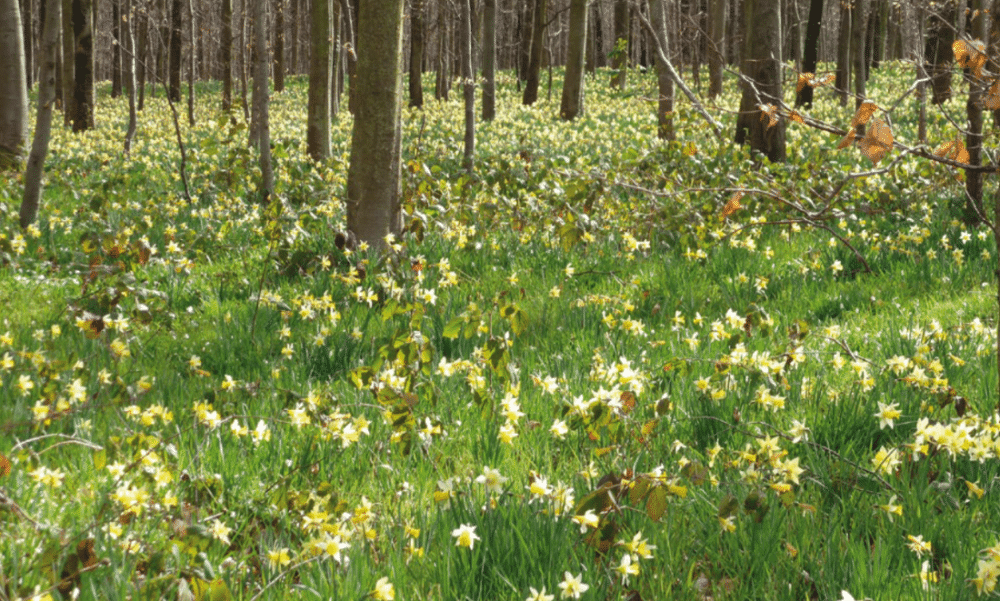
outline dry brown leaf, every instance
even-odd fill
[[[966,164],[969,162],[969,154],[963,142],[959,139],[955,139],[943,143],[935,149],[933,155]]]
[[[9,459],[0,452],[0,477],[4,477],[9,476],[12,470],[12,464]]]
[[[853,142],[856,137],[855,128],[852,126],[847,133],[841,140],[837,145],[837,149],[842,149],[846,148]]]
[[[737,211],[743,208],[743,207],[740,201],[746,193],[741,190],[737,190],[732,196],[723,208],[722,213],[722,217],[725,219]]]
[[[996,110],[1000,109],[1000,80],[993,83],[982,98],[981,103],[983,108],[987,110]]]
[[[799,75],[797,82],[796,89],[796,93],[799,93],[807,85],[813,88],[814,84],[814,74],[809,72],[804,72]]]
[[[794,110],[789,113],[788,118],[792,121],[801,124],[806,124],[801,114]]]
[[[825,76],[819,79],[814,79],[813,87],[821,87],[833,83],[836,78],[836,74],[830,73]]]
[[[860,125],[866,125],[878,108],[876,104],[869,100],[865,100],[858,108],[851,122],[851,128]]]
[[[874,119],[865,136],[858,143],[859,147],[863,154],[871,160],[876,165],[886,156],[893,146],[893,135],[890,126],[880,119]]]
[[[761,112],[761,121],[765,121],[765,116],[768,120],[767,130],[779,123],[778,122],[777,107],[772,104],[764,104],[757,106]]]

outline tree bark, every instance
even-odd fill
[[[929,19],[925,39],[925,61],[927,65],[926,70],[931,75],[932,97],[932,104],[940,104],[948,100],[951,96],[951,73],[950,64],[953,58],[952,44],[954,40],[954,27],[957,11],[957,5],[955,0],[947,0],[928,14]]]
[[[21,23],[23,30],[21,38],[23,45],[23,56],[25,64],[25,78],[27,90],[30,90],[33,86],[33,82],[35,66],[33,51],[35,37],[33,31],[33,0],[21,0]]]
[[[851,66],[851,38],[852,12],[850,0],[840,0],[840,17],[837,53],[837,66],[835,84],[841,106],[847,106],[848,92],[850,86]]]
[[[584,73],[586,49],[587,20],[588,14],[587,0],[572,0],[570,6],[569,25],[568,52],[564,83],[561,101],[560,117],[565,120],[572,120],[584,112]]]
[[[343,83],[344,64],[341,33],[343,27],[342,10],[340,3],[334,0],[331,5],[331,13],[330,22],[332,54],[331,58],[332,62],[330,69],[331,73],[330,90],[330,116],[331,122],[336,118],[340,110],[340,101]]]
[[[190,127],[195,127],[195,115],[194,111],[195,101],[195,95],[194,84],[196,73],[197,55],[196,48],[196,34],[194,4],[194,0],[187,0],[189,23],[189,51],[188,88],[189,88],[188,103],[188,118]]]
[[[470,0],[458,0],[461,6],[461,30],[460,34],[461,50],[461,73],[463,81],[463,90],[465,121],[463,164],[467,172],[471,175],[474,169],[475,147],[476,136],[475,127],[475,90],[474,73],[472,65],[472,22]]]
[[[627,0],[615,0],[614,9],[614,43],[612,65],[613,72],[610,85],[614,89],[624,90],[626,79],[629,56],[629,14]]]
[[[233,13],[232,0],[222,0],[221,7],[221,26],[220,55],[222,74],[222,110],[227,113],[232,107],[232,89],[233,85],[232,72],[233,29],[232,25]]]
[[[485,0],[484,5],[483,28],[483,87],[482,120],[491,121],[495,116],[496,82],[495,74],[496,68],[496,27],[497,9],[496,0]]]
[[[855,109],[859,108],[866,98],[867,62],[866,46],[868,15],[868,0],[854,0],[852,19],[852,32],[851,52],[853,58]],[[865,125],[856,125],[856,133],[859,138],[864,136],[865,130]]]
[[[970,70],[968,77],[970,88],[966,106],[968,123],[968,130],[966,138],[966,146],[969,153],[969,165],[978,166],[982,164],[982,151],[984,118],[981,104],[984,81],[976,79]],[[966,200],[964,212],[964,221],[970,225],[977,224],[980,220],[979,216],[983,195],[983,177],[981,173],[973,171],[966,171]],[[987,41],[987,19],[986,4],[984,0],[971,0],[972,28],[972,39]]]
[[[267,25],[267,0],[254,0],[253,28],[256,51],[254,66],[253,89],[254,120],[257,124],[257,146],[260,155],[261,181],[260,187],[261,201],[266,204],[269,200],[274,187],[270,147],[269,124],[268,60],[267,43],[268,34]]]
[[[422,74],[423,70],[424,42],[424,0],[413,0],[411,8],[410,31],[409,82],[408,80],[409,106],[421,108],[423,104]]]
[[[307,133],[307,152],[314,160],[319,161],[329,158],[331,151],[331,87],[334,55],[331,43],[331,0],[312,0],[312,11],[310,15],[310,37],[311,45],[308,100]]]
[[[182,0],[171,0],[171,15],[169,57],[169,91],[170,99],[174,102],[179,102],[181,98],[182,23]]]
[[[302,0],[291,0],[292,14],[292,25],[290,29],[291,33],[290,48],[291,46],[291,62],[290,69],[292,73],[297,74],[301,72],[299,63],[300,29],[300,4]]]
[[[819,44],[823,11],[823,0],[811,0],[805,37],[805,44],[802,70],[806,73],[815,74],[817,68]],[[811,107],[813,102],[814,90],[812,86],[806,84],[797,93],[795,105],[800,106]]]
[[[42,189],[42,180],[45,158],[47,154],[51,130],[52,111],[56,100],[55,88],[56,58],[59,48],[59,32],[61,25],[61,0],[47,0],[44,21],[42,25],[42,44],[39,57],[41,64],[38,110],[33,141],[24,179],[25,187],[19,214],[19,224],[22,229],[26,228],[35,221],[38,213]]]
[[[675,136],[673,124],[674,83],[669,73],[669,66],[662,60],[660,52],[656,52],[654,57],[656,66],[659,97],[657,115],[658,126],[657,133],[659,140],[673,140]],[[667,26],[665,0],[650,0],[649,5],[651,23],[656,34],[656,44],[665,52],[668,47]]]
[[[346,53],[347,61],[348,96],[348,109],[353,115],[357,112],[357,102],[355,93],[357,73],[357,43],[357,33],[359,25],[356,21],[360,18],[358,6],[352,7],[349,0],[340,0],[340,17],[344,24],[343,28],[346,44],[348,48]],[[393,5],[396,0],[391,0],[389,5]]]
[[[137,103],[135,69],[136,65],[136,56],[135,39],[133,33],[133,25],[136,12],[132,10],[132,0],[124,0],[124,12],[126,19],[121,26],[122,38],[126,52],[123,58],[122,70],[126,94],[128,95],[129,109],[129,120],[124,145],[124,153],[127,157],[130,154],[137,127]]]
[[[382,0],[377,3],[365,2],[360,5],[358,41],[357,87],[355,91],[359,100],[354,122],[347,186],[347,227],[356,239],[379,251],[385,247],[387,234],[399,235],[402,227],[401,192],[401,121],[402,84],[400,76],[402,66],[403,0]]]
[[[136,64],[137,90],[138,94],[137,105],[137,111],[142,111],[144,107],[144,103],[147,72],[146,60],[149,55],[148,48],[148,32],[149,16],[147,10],[140,8],[134,11],[134,18],[138,23],[138,34],[137,47],[134,51],[137,59]]]
[[[75,111],[74,105],[75,93],[75,39],[72,19],[73,5],[73,0],[62,0],[61,7],[62,20],[63,84],[62,90],[63,96],[64,127],[72,127]]]
[[[535,0],[532,33],[531,49],[522,102],[525,106],[533,105],[537,100],[545,31],[546,27],[548,0]]]
[[[122,59],[121,48],[122,41],[121,28],[121,0],[111,0],[112,12],[112,34],[113,38],[112,45],[112,84],[111,97],[116,98],[120,97],[122,93],[122,74],[121,63]]]
[[[437,19],[438,39],[437,60],[435,80],[435,99],[447,101],[448,99],[450,84],[450,62],[448,59],[449,37],[449,20],[446,15],[445,6],[440,2],[437,7]]]
[[[93,17],[91,0],[73,0],[73,21],[75,41],[74,107],[73,132],[85,131],[94,127],[94,83],[93,60]]]
[[[275,0],[274,9],[274,45],[273,49],[274,59],[274,89],[275,93],[284,91],[285,85],[284,77],[286,68],[285,61],[285,30],[284,7],[284,0]]]
[[[769,0],[746,0],[744,4],[745,22],[744,55],[741,64],[741,74],[752,83],[744,82],[735,140],[738,144],[749,143],[752,150],[759,152],[773,162],[782,162],[786,159],[785,138],[785,123],[782,118],[772,122],[760,109],[761,105],[780,106],[782,95],[781,28],[780,10],[776,2]]]
[[[724,55],[726,10],[729,3],[725,0],[709,0],[709,37],[708,44],[709,76],[710,80],[709,87],[709,98],[715,98],[722,93]]]
[[[28,109],[27,85],[24,56],[23,32],[17,0],[0,0],[0,56],[5,57],[0,63],[0,172],[15,167],[20,168],[24,160],[28,136]]]

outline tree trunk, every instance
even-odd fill
[[[55,91],[56,57],[59,50],[59,32],[61,25],[61,0],[42,0],[47,2],[44,21],[42,25],[42,41],[39,58],[41,63],[38,110],[33,141],[24,178],[25,188],[19,215],[19,224],[22,229],[26,228],[35,221],[38,212],[42,188],[42,176],[50,138],[52,113],[56,98]]]
[[[71,128],[75,114],[74,102],[75,96],[75,38],[72,18],[73,10],[73,0],[62,0],[61,10],[62,18],[63,86],[63,98],[64,126]]]
[[[710,82],[709,87],[709,98],[715,98],[722,93],[724,56],[726,11],[728,4],[727,0],[709,0],[709,43],[708,53]]]
[[[781,118],[773,122],[761,110],[761,105],[780,106],[782,96],[781,23],[779,5],[771,0],[744,0],[745,23],[744,54],[741,64],[741,74],[756,85],[743,84],[743,88],[735,141],[740,144],[749,143],[752,150],[759,152],[773,162],[782,162],[786,159],[785,144],[785,122]]]
[[[916,94],[918,102],[918,141],[924,145],[927,141],[926,96],[927,85],[924,80],[929,76],[926,67],[926,62],[919,59],[915,61],[917,85]],[[917,10],[917,47],[914,55],[918,56],[925,51],[926,37],[925,27],[926,23],[926,8],[918,3]]]
[[[546,27],[548,0],[535,0],[535,8],[533,19],[531,50],[522,102],[526,106],[532,105],[537,101],[544,42],[544,36]]]
[[[35,37],[33,31],[33,0],[21,0],[21,25],[23,30],[21,38],[23,45],[23,56],[25,64],[26,86],[29,91],[33,86],[35,63],[33,55]]]
[[[952,44],[954,40],[954,26],[956,19],[957,5],[955,0],[947,0],[928,14],[929,19],[925,39],[925,60],[927,64],[926,69],[931,76],[932,96],[932,103],[940,104],[951,98],[951,71],[950,64],[953,58]]]
[[[149,55],[148,48],[148,32],[149,16],[146,10],[138,9],[134,11],[134,17],[138,22],[138,37],[136,53],[137,84],[138,90],[137,110],[142,111],[144,107],[145,89],[146,85],[147,69],[146,62]]]
[[[267,26],[267,0],[254,0],[253,30],[256,53],[254,65],[253,94],[254,120],[257,124],[257,146],[260,156],[261,180],[260,189],[261,201],[266,204],[269,200],[274,187],[270,147],[269,124],[268,76],[269,66],[267,46],[268,33]]]
[[[657,133],[660,140],[673,140],[675,136],[673,124],[674,83],[669,73],[669,68],[665,61],[661,60],[661,52],[655,52],[655,62],[656,66],[659,98],[657,114],[658,128]],[[666,9],[664,0],[650,0],[649,5],[651,23],[656,33],[656,43],[665,56],[668,46]]]
[[[803,63],[802,70],[806,73],[815,74],[817,68],[819,44],[823,11],[823,0],[811,0],[806,32]],[[795,105],[811,108],[813,102],[814,90],[812,86],[806,84],[797,93]]]
[[[484,5],[483,28],[483,87],[482,120],[491,122],[495,116],[496,84],[495,72],[496,68],[496,27],[497,9],[496,0],[485,0]]]
[[[572,120],[584,112],[584,92],[583,87],[586,47],[587,21],[587,0],[572,0],[570,5],[568,51],[564,85],[562,94],[560,115],[563,120]]]
[[[290,48],[291,46],[291,64],[290,69],[292,73],[297,74],[301,72],[299,61],[300,31],[300,4],[302,0],[292,0],[291,6],[292,8],[292,25],[290,29],[291,33]]]
[[[72,17],[74,29],[75,41],[74,107],[73,132],[85,131],[94,127],[94,83],[93,60],[93,17],[91,0],[73,0],[73,12]]]
[[[182,22],[182,0],[171,0],[171,16],[169,54],[169,91],[170,99],[174,102],[179,102],[181,98]]]
[[[463,164],[467,172],[471,175],[474,169],[475,145],[475,90],[474,73],[472,65],[472,24],[470,0],[458,0],[461,6],[461,29],[460,33],[461,51],[461,72],[463,83],[463,90],[465,121]]]
[[[868,13],[868,0],[854,0],[852,19],[852,32],[851,53],[853,58],[855,109],[859,108],[866,98],[867,63],[866,48]],[[856,125],[856,133],[859,138],[864,136],[865,130],[865,125]]]
[[[423,19],[424,9],[424,0],[413,0],[411,8],[410,31],[409,81],[408,86],[410,106],[419,108],[423,107],[423,96],[422,81],[424,46],[424,23]]]
[[[601,10],[601,2],[594,2],[593,6],[594,14],[594,30],[595,64],[595,68],[601,68],[607,66],[606,56],[603,45],[604,36],[603,25],[603,16]]]
[[[628,50],[629,28],[629,14],[627,0],[615,0],[614,9],[614,47],[612,51],[612,65],[613,72],[610,85],[614,89],[624,90],[626,79],[629,56]]]
[[[25,157],[28,134],[28,113],[29,109],[24,56],[23,32],[17,0],[0,0],[0,57],[5,58],[0,63],[0,172],[16,167],[20,169]]]
[[[330,69],[331,73],[330,90],[330,116],[331,122],[340,113],[340,99],[343,86],[344,62],[341,40],[341,32],[343,27],[342,8],[340,3],[334,0],[331,5],[331,19],[330,23],[332,52]]]
[[[310,16],[310,39],[311,45],[308,100],[307,133],[307,152],[314,160],[319,161],[329,158],[331,153],[331,87],[334,55],[331,43],[331,0],[312,0],[312,10]]]
[[[274,89],[275,93],[284,91],[285,85],[284,79],[286,66],[285,63],[285,30],[284,7],[284,0],[275,0],[274,9],[274,45],[273,49],[274,59]]]
[[[969,155],[969,165],[978,166],[982,164],[982,151],[984,118],[981,103],[984,81],[978,80],[971,71],[968,76],[970,88],[966,106],[968,123],[966,145]],[[978,223],[983,194],[983,177],[980,172],[966,171],[966,197],[964,219],[967,224],[973,225]],[[987,14],[985,0],[971,0],[972,28],[972,39],[987,41]]]
[[[232,74],[233,70],[232,65],[233,34],[232,21],[233,17],[232,0],[222,0],[221,11],[221,42],[220,55],[222,74],[222,110],[227,113],[232,107],[232,89],[233,85]]]
[[[401,127],[400,118],[402,87],[400,76],[402,65],[403,0],[381,0],[377,3],[362,2],[359,16],[357,82],[356,94],[359,99],[355,115],[347,187],[347,227],[359,242],[367,243],[376,250],[384,249],[388,234],[398,235],[402,228],[401,193]]]
[[[533,7],[535,6],[531,0],[524,0],[518,13],[519,53],[517,65],[518,83],[518,90],[520,90],[520,82],[526,81],[531,55],[532,42],[534,29],[532,23]]]
[[[876,19],[875,24],[875,41],[873,49],[872,68],[879,68],[883,61],[888,60],[887,51],[887,43],[889,27],[889,16],[890,4],[888,0],[876,0],[876,4],[873,8],[873,15]]]
[[[194,114],[195,96],[194,84],[196,73],[196,35],[194,5],[193,4],[194,0],[187,0],[189,21],[189,50],[188,89],[189,87],[188,106],[188,118],[190,127],[195,127],[195,118]]]
[[[126,19],[123,23],[121,32],[126,53],[123,57],[122,69],[125,87],[125,91],[128,95],[129,107],[129,121],[124,144],[124,153],[127,157],[130,154],[137,127],[137,104],[135,71],[136,61],[135,39],[133,35],[133,23],[136,12],[132,10],[132,0],[124,0],[124,12]]]
[[[344,24],[343,29],[346,35],[346,43],[350,49],[346,52],[347,62],[348,96],[348,110],[354,115],[357,110],[357,102],[355,93],[357,73],[357,33],[359,25],[356,21],[360,18],[357,4],[353,9],[349,0],[341,0],[341,18]],[[391,5],[397,0],[391,0],[389,4]]]
[[[122,93],[121,46],[122,41],[121,28],[121,0],[111,0],[112,12],[112,34],[113,38],[112,47],[112,84],[111,97],[116,98],[120,97]]]
[[[450,84],[450,62],[448,59],[448,50],[450,46],[449,25],[449,20],[446,16],[445,7],[442,3],[439,3],[437,8],[438,12],[437,17],[438,40],[437,59],[435,83],[435,99],[447,101],[448,99]]]
[[[850,86],[851,66],[851,40],[852,10],[849,0],[840,0],[840,18],[838,38],[837,65],[835,84],[841,106],[847,106],[848,92]]]
[[[237,46],[239,49],[239,58],[238,71],[240,78],[240,88],[241,104],[244,115],[244,120],[252,125],[247,95],[248,81],[248,50],[247,48],[250,44],[248,39],[249,7],[250,0],[242,0],[240,18],[240,34]]]

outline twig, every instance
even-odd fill
[[[32,443],[51,438],[59,438],[64,440],[39,452],[39,454],[48,450],[67,444],[78,444],[94,450],[102,450],[104,447],[88,441],[64,434],[53,433],[39,436],[22,441],[16,444],[11,450],[12,453],[23,448]]]

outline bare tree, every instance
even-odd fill
[[[780,9],[777,3],[770,0],[745,0],[744,5],[745,33],[743,57],[740,70],[744,81],[735,139],[738,144],[749,143],[752,149],[761,153],[773,162],[784,161],[786,156],[785,141],[785,120],[776,117],[775,111],[782,101],[781,26]]]
[[[42,176],[50,138],[52,113],[56,98],[55,90],[56,58],[59,47],[59,32],[61,24],[61,0],[47,0],[42,33],[42,45],[39,58],[41,62],[38,109],[34,137],[25,175],[25,188],[19,215],[20,228],[26,228],[35,221],[38,213],[42,187]]]
[[[254,62],[253,93],[254,120],[257,124],[257,134],[256,143],[260,156],[261,180],[260,190],[262,202],[268,202],[274,186],[271,160],[269,126],[269,114],[267,31],[267,0],[254,0],[253,5],[254,10],[253,21],[254,43],[256,47],[256,53]]]
[[[482,120],[491,121],[495,117],[496,83],[495,71],[496,67],[496,50],[497,40],[496,29],[497,7],[496,0],[484,0],[483,31],[483,87]]]
[[[28,131],[28,109],[27,87],[20,11],[17,0],[0,0],[0,57],[4,57],[0,64],[0,170],[6,170],[23,163]]]
[[[422,80],[424,49],[424,0],[413,0],[411,7],[410,22],[410,49],[409,72],[409,106],[419,108],[423,106],[423,95]]]
[[[560,117],[565,120],[573,120],[584,111],[584,94],[583,85],[586,49],[587,20],[588,12],[587,0],[572,0],[570,6],[570,19],[568,45],[568,53],[563,90],[561,100]]]
[[[367,243],[376,249],[384,248],[386,235],[397,235],[402,228],[401,191],[401,120],[402,85],[400,76],[402,69],[403,0],[381,0],[377,3],[361,2],[358,18],[358,59],[355,91],[357,98],[347,185],[347,227],[358,241]]]
[[[310,15],[310,35],[311,45],[308,100],[307,133],[307,153],[316,161],[329,158],[331,150],[331,94],[333,50],[331,42],[331,0],[312,0],[312,11]]]
[[[672,141],[675,137],[672,118],[674,99],[674,83],[665,60],[658,51],[655,57],[659,97],[657,114],[658,126],[658,138]],[[651,22],[656,35],[655,42],[659,48],[668,48],[665,5],[664,0],[649,0]]]
[[[725,28],[727,5],[726,0],[709,0],[709,27],[708,38],[709,80],[709,98],[714,98],[722,93],[725,38]]]
[[[524,105],[532,105],[537,99],[538,95],[539,79],[543,50],[544,36],[546,25],[548,0],[535,0],[530,54],[527,71],[526,82],[522,101]]]
[[[221,34],[220,47],[222,74],[222,111],[230,111],[232,103],[232,72],[233,68],[232,61],[233,33],[232,23],[233,13],[232,0],[222,0],[221,7]]]
[[[472,24],[470,0],[458,0],[461,5],[461,30],[460,34],[461,50],[461,67],[463,82],[463,92],[465,115],[465,127],[463,165],[471,175],[474,168],[475,144],[475,85],[472,64]]]
[[[94,88],[93,37],[93,9],[92,0],[73,0],[73,7],[72,18],[75,40],[74,103],[73,132],[85,131],[94,127]]]

